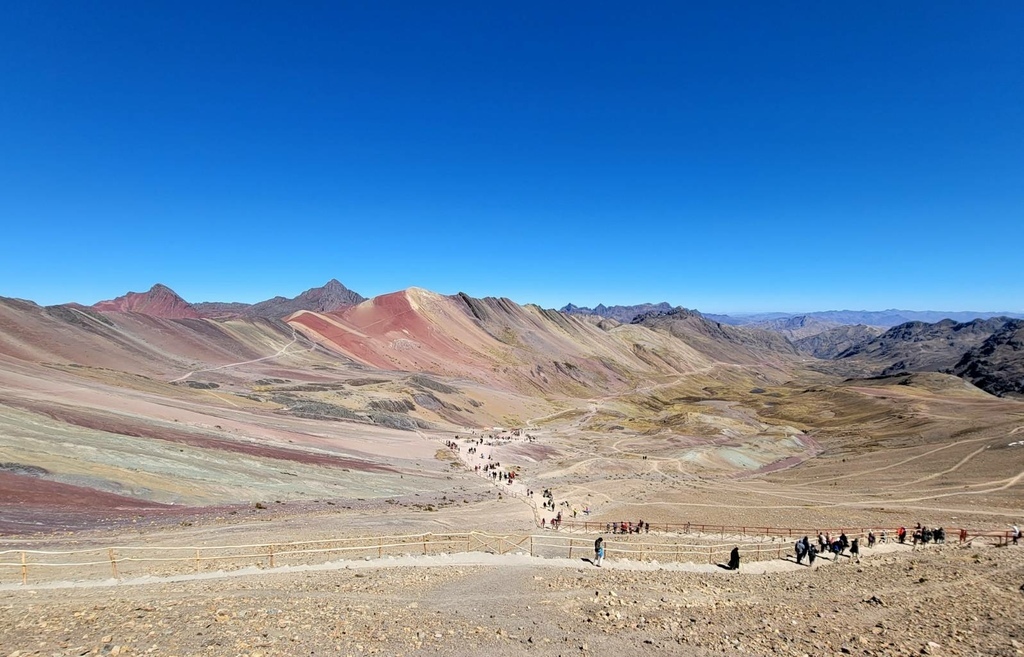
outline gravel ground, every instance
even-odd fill
[[[367,561],[331,570],[245,573],[227,577],[99,586],[69,585],[63,588],[17,588],[0,592],[0,654],[5,655],[333,655],[606,655],[638,650],[644,654],[918,655],[1024,655],[1024,547],[998,548],[980,544],[866,554],[861,564],[821,562],[816,568],[746,569],[739,572],[636,569],[612,560],[599,570],[583,562],[486,555],[438,566],[436,559]]]

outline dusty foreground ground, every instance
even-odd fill
[[[601,570],[584,561],[476,554],[331,564],[327,569],[294,572],[253,572],[202,579],[0,591],[0,655],[363,655],[521,655],[710,654],[1024,655],[1024,547],[996,547],[980,543],[973,546],[934,546],[913,552],[908,548],[868,552],[861,563],[819,561],[812,569],[781,561],[743,566],[738,574],[707,566],[679,566],[678,571],[609,560]]]

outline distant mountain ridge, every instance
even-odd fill
[[[927,310],[921,311],[891,309],[880,311],[864,311],[842,310],[819,311],[804,313],[765,313],[746,315],[707,315],[717,321],[735,325],[761,324],[768,321],[796,317],[805,317],[832,324],[877,326],[887,328],[915,321],[927,323],[935,323],[947,319],[962,323],[977,319],[988,319],[994,317],[1024,318],[1024,314],[1008,312],[982,311],[937,311]]]
[[[881,335],[884,331],[880,328],[863,325],[840,325],[813,335],[793,340],[794,344],[800,352],[822,359],[833,359],[842,353]]]
[[[833,360],[884,376],[914,372],[938,372],[956,374],[992,394],[1003,396],[1024,394],[1024,320],[1002,317],[997,317],[960,323],[948,319],[936,323],[910,322],[892,328],[876,337],[856,343],[835,356]]]
[[[333,278],[323,286],[309,289],[294,298],[277,297],[253,304],[234,302],[209,302],[189,303],[166,285],[156,284],[146,292],[130,292],[123,296],[93,304],[92,309],[102,312],[134,312],[167,319],[204,318],[258,317],[280,319],[301,310],[329,312],[365,301],[364,297],[346,287]]]
[[[634,318],[641,314],[656,311],[666,312],[672,310],[673,306],[666,302],[654,304],[648,303],[626,306],[607,306],[600,304],[593,308],[579,307],[570,303],[560,309],[560,312],[577,315],[594,315],[615,320],[621,323],[631,323]]]
[[[257,317],[272,317],[276,318],[285,317],[301,310],[320,312],[332,312],[347,306],[356,305],[366,300],[363,296],[349,289],[335,279],[331,279],[322,287],[309,289],[294,298],[278,297],[254,304],[243,312],[244,316]]]

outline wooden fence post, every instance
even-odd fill
[[[195,564],[196,572],[199,573],[200,571],[200,549],[196,547],[195,558]]]
[[[383,546],[384,541],[383,537],[380,537],[378,541],[378,558],[382,558]]]
[[[530,553],[531,557],[535,556],[534,551],[534,539],[532,535],[530,537]]]
[[[23,550],[21,553],[21,559],[22,581],[23,585],[27,585],[27,575],[28,571],[27,564],[27,558],[26,554]]]
[[[268,546],[269,554],[269,564],[270,568],[275,568],[275,559],[274,552],[272,544]]]
[[[714,563],[713,556],[713,550],[710,546],[708,549],[709,557],[709,564],[713,564]]]
[[[569,538],[569,546],[568,557],[571,561],[572,557],[573,543],[573,539]]]
[[[115,554],[113,548],[108,548],[108,554],[111,564],[112,575],[114,579],[119,579],[117,568]]]
[[[429,534],[425,534],[423,538],[423,554],[426,555],[428,551],[427,544],[429,540]],[[469,551],[468,548],[468,540],[467,543],[467,551]]]

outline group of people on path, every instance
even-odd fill
[[[856,562],[860,562],[860,544],[858,538],[854,538],[851,542],[844,532],[833,539],[829,533],[821,532],[817,538],[817,544],[812,544],[806,535],[795,543],[796,562],[801,565],[805,557],[810,567],[819,555],[832,554],[832,561],[838,561],[840,556],[846,556],[845,551],[850,550],[849,557]],[[869,545],[873,545],[873,535],[869,534]]]

